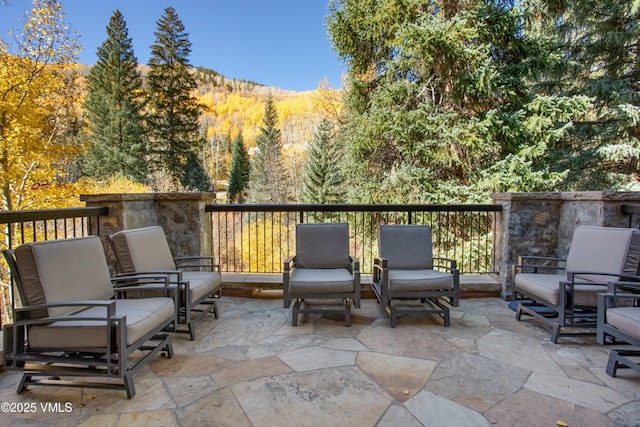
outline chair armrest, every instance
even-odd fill
[[[596,285],[600,286],[605,285],[610,282],[579,281],[582,279],[576,277],[577,275],[598,276],[608,276],[621,278],[625,277],[627,278],[631,276],[625,276],[615,273],[607,273],[595,271],[573,271],[568,274],[568,279],[562,282],[567,283],[585,285]]]
[[[212,256],[183,256],[174,258],[174,261],[177,267],[181,269],[194,268],[202,269],[203,268],[212,271],[220,271],[220,267],[219,264],[215,264],[215,258]]]
[[[607,293],[615,296],[619,295],[619,292],[622,291],[629,295],[629,293],[634,294],[640,294],[640,282],[623,280],[624,281],[610,282],[608,284],[608,289]],[[635,295],[636,298],[640,298],[640,295]],[[640,278],[637,279],[640,280]]]
[[[525,269],[529,269],[534,273],[538,273],[538,269],[549,270],[564,270],[566,266],[558,264],[565,263],[567,259],[555,257],[533,256],[519,256],[517,263],[513,265],[514,272],[518,272],[522,273]],[[548,264],[543,264],[544,261]],[[554,263],[556,264],[549,264]]]
[[[148,271],[137,271],[134,273],[124,273],[116,274],[116,279],[124,275],[165,275],[169,277],[169,283],[182,283],[182,270],[150,270]],[[175,281],[170,277],[173,275],[177,276]]]
[[[126,274],[119,274],[111,278],[112,283],[117,286],[122,282],[128,285],[133,281],[135,281],[135,284],[142,284],[159,283],[159,281],[169,284],[169,274],[153,273],[128,273]]]
[[[115,316],[116,302],[115,300],[74,300],[70,301],[63,301],[33,305],[25,306],[15,309],[16,316],[25,316],[31,311],[51,308],[68,307],[106,307],[106,316],[111,317]],[[46,317],[47,322],[51,322],[53,317]],[[63,315],[58,317],[64,317]]]
[[[111,279],[114,285],[114,289],[118,297],[125,295],[130,291],[136,291],[138,294],[146,292],[150,293],[150,297],[156,296],[152,293],[160,287],[164,288],[168,297],[171,293],[175,298],[177,295],[177,283],[171,283],[169,275],[165,274],[141,274],[118,275]],[[142,285],[158,285],[153,288],[146,287],[142,287]]]
[[[434,264],[434,267],[443,268],[450,271],[457,269],[457,261],[453,259],[441,257],[433,257],[433,261],[437,261],[445,263],[446,264]]]
[[[349,258],[351,262],[352,274],[360,273],[360,263],[359,259],[355,256],[350,256]]]
[[[373,262],[373,282],[380,282],[384,273],[384,272],[388,270],[388,262],[386,258],[380,257],[374,257]]]
[[[384,269],[388,268],[388,261],[387,259],[382,257],[377,256],[373,258],[374,266],[376,266],[377,265]]]
[[[614,308],[617,306],[617,302],[623,300],[630,300],[635,301],[631,304],[637,303],[638,300],[640,300],[640,294],[630,293],[613,293],[609,291],[607,293],[598,293],[598,308],[601,310],[606,310],[606,308]]]
[[[283,263],[283,271],[287,272],[292,268],[290,267],[295,266],[296,260],[296,255],[292,255],[285,259]]]

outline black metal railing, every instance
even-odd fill
[[[282,260],[295,252],[295,224],[309,222],[346,222],[350,224],[351,250],[361,261],[361,271],[366,274],[371,273],[373,257],[377,255],[377,229],[380,224],[423,224],[432,226],[433,234],[434,255],[456,259],[461,273],[495,273],[495,259],[496,249],[494,245],[497,216],[501,209],[501,205],[249,205],[229,205],[209,204],[204,211],[212,213],[212,247],[223,271],[249,273],[277,273],[282,271]]]
[[[0,244],[0,250],[11,249],[28,242],[70,238],[91,235],[99,235],[99,224],[98,217],[108,215],[108,207],[87,207],[83,208],[52,209],[42,210],[8,211],[0,211],[0,233],[2,237]],[[4,257],[0,257],[0,303],[1,325],[9,321],[11,298],[11,291],[9,270]]]

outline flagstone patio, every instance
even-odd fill
[[[451,327],[444,328],[440,317],[402,316],[394,330],[375,300],[367,299],[354,314],[352,327],[346,328],[342,320],[309,315],[296,327],[290,326],[290,311],[283,309],[281,300],[223,297],[220,301],[221,319],[208,318],[198,323],[196,342],[181,333],[173,338],[176,355],[173,359],[159,358],[135,376],[137,396],[127,401],[124,391],[43,387],[34,386],[20,396],[14,392],[20,375],[12,372],[0,373],[0,400],[3,404],[0,425],[173,426],[385,426],[557,426],[640,426],[640,374],[622,369],[615,379],[604,373],[609,349],[596,344],[594,337],[562,338],[558,345],[549,342],[549,331],[532,320],[517,321],[505,302],[497,298],[463,299],[452,315]],[[19,404],[30,412],[12,412]]]

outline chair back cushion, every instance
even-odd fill
[[[637,275],[640,264],[640,230],[628,228],[600,227],[589,226],[578,226],[574,232],[570,249],[567,257],[566,268],[567,273],[594,272],[599,272],[617,275]],[[580,274],[575,276],[585,281],[604,283],[617,280],[617,276],[590,275]]]
[[[169,248],[164,231],[161,226],[151,226],[149,227],[119,231],[111,236],[111,237],[118,262],[123,273],[164,270],[175,270],[176,266]]]
[[[19,247],[15,250],[15,257],[21,284],[23,288],[24,305],[32,305],[65,301],[90,300],[101,300],[109,298],[113,295],[113,289],[103,248],[100,238],[96,236],[89,237],[46,241],[26,244]],[[61,307],[41,311],[30,317],[37,318],[62,315],[75,311],[81,307]]]
[[[414,269],[416,270],[433,269],[433,264],[432,232],[431,227],[422,225],[382,225],[379,227],[378,242],[379,256],[383,258],[387,259],[389,269]]]
[[[349,227],[347,223],[315,223],[311,224],[298,224],[296,227],[296,267],[301,268],[348,268],[350,264],[349,251]]]

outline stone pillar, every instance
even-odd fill
[[[491,196],[495,204],[502,204],[502,214],[496,225],[494,245],[498,248],[496,252],[496,265],[502,289],[501,294],[504,299],[511,298],[512,280],[512,266],[517,260],[517,256],[528,255],[566,257],[576,227],[580,225],[588,225],[614,227],[629,227],[629,217],[620,210],[623,203],[640,203],[640,192],[578,192],[542,193],[496,193]]]
[[[503,299],[511,299],[512,266],[520,255],[555,256],[558,245],[558,233],[562,203],[560,193],[497,193],[492,195],[493,203],[502,205],[502,213],[500,218],[497,222],[495,235],[497,241],[493,243],[498,248],[496,252],[496,265],[501,285],[501,295]]]
[[[198,255],[211,255],[212,251],[211,229],[211,216],[204,211],[205,205],[215,202],[215,193],[192,192],[194,193],[137,193],[115,194],[81,195],[80,200],[85,202],[86,206],[105,206],[109,208],[109,216],[100,218],[100,233],[110,265],[114,269],[115,261],[108,240],[107,236],[121,230],[139,228],[154,225],[162,226],[166,235],[173,256]]]

